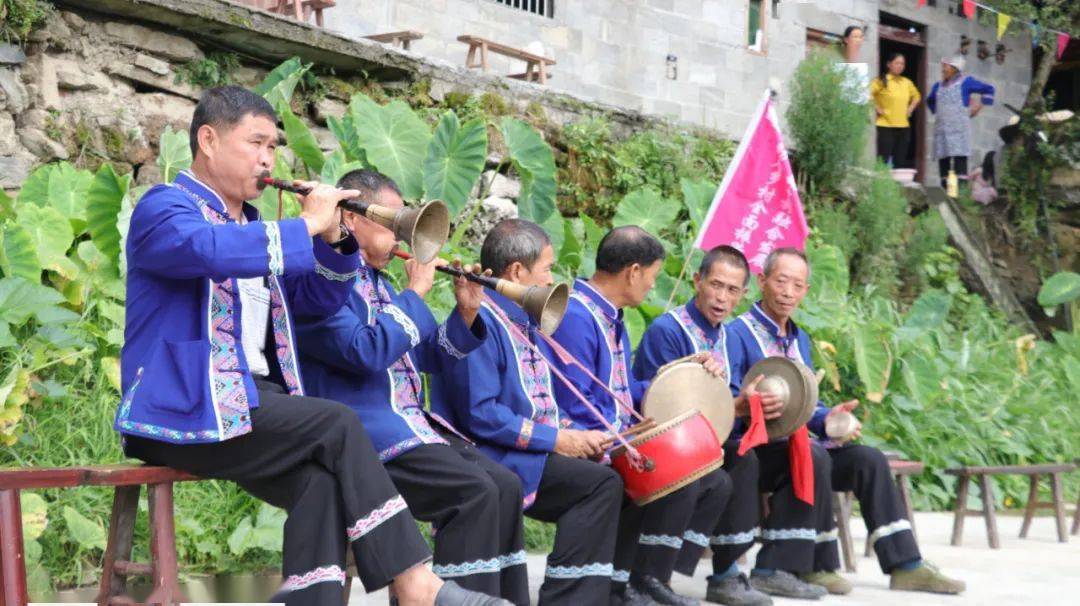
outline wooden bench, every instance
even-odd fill
[[[857,571],[857,566],[853,540],[850,529],[850,520],[853,507],[854,495],[850,492],[835,492],[834,497],[834,509],[841,552],[845,566],[845,571],[853,573]],[[886,453],[891,471],[905,511],[905,515],[911,525],[912,535],[917,537],[915,527],[914,514],[910,494],[910,487],[908,476],[921,474],[926,467],[922,462],[899,459],[896,454]],[[868,558],[873,552],[873,545],[868,535],[863,554]]]
[[[472,68],[481,67],[484,72],[488,70],[488,60],[487,55],[489,51],[526,62],[526,69],[524,73],[507,75],[508,77],[538,82],[545,85],[550,75],[547,70],[548,66],[557,64],[554,60],[522,50],[472,35],[462,35],[456,39],[470,46],[466,60],[466,68]]]
[[[284,15],[292,14],[298,21],[307,22],[314,12],[317,25],[323,28],[323,9],[336,7],[336,0],[262,0],[262,7],[272,12]]]
[[[364,38],[378,42],[401,48],[406,51],[410,50],[411,41],[423,39],[424,35],[420,32],[409,30],[392,32],[364,36]]]
[[[1056,464],[1001,466],[967,467],[947,469],[945,473],[958,476],[959,480],[951,545],[961,545],[965,515],[983,515],[987,530],[990,548],[999,549],[1000,543],[997,528],[993,492],[989,476],[996,475],[1019,474],[1029,476],[1030,488],[1019,538],[1026,538],[1035,510],[1042,508],[1053,508],[1055,515],[1059,542],[1067,542],[1069,536],[1066,532],[1061,480],[1061,474],[1073,470],[1076,466],[1071,463]],[[967,509],[967,500],[970,481],[974,476],[979,482],[983,506],[981,511]],[[1038,487],[1039,477],[1044,475],[1049,476],[1051,485],[1052,501],[1044,502],[1038,501]]]
[[[28,603],[21,516],[20,491],[30,489],[65,488],[88,486],[110,486],[115,488],[99,593],[95,601],[100,605],[133,605],[137,602],[126,594],[127,577],[134,575],[151,577],[153,590],[145,603],[172,605],[185,601],[179,590],[173,507],[173,483],[200,479],[183,472],[168,468],[133,464],[115,464],[64,468],[0,468],[0,586],[0,606],[22,606]],[[143,485],[147,485],[149,502],[151,564],[130,561],[140,492]]]

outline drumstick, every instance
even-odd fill
[[[628,439],[640,433],[642,433],[655,427],[657,423],[650,417],[635,425],[624,432],[619,434],[623,439]],[[616,438],[615,436],[611,436],[603,442],[603,446],[605,449],[611,446],[615,442]]]

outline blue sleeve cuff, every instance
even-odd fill
[[[315,264],[312,239],[308,234],[306,221],[298,218],[275,221],[264,221],[266,231],[269,274],[278,275],[304,273],[311,271]]]
[[[813,433],[820,438],[826,438],[825,427],[825,419],[831,409],[818,402],[817,406],[810,420],[807,424],[808,429]]]
[[[465,325],[464,319],[456,309],[450,313],[444,324],[439,327],[439,345],[445,352],[458,359],[462,359],[469,353],[482,345],[487,334],[484,322],[477,317],[473,324],[472,329]]]
[[[523,450],[550,452],[554,450],[558,430],[553,427],[525,419],[522,424],[522,427],[519,433],[518,446]]]
[[[359,255],[358,248],[354,246],[352,254],[343,254],[335,250],[320,237],[316,236],[312,240],[312,248],[314,256],[314,267],[316,272],[326,278],[335,281],[351,281],[356,277],[359,265]]]

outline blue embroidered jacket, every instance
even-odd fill
[[[964,77],[960,85],[962,102],[964,107],[970,107],[970,99],[973,94],[980,94],[983,105],[993,105],[994,101],[995,87],[991,84],[980,81],[969,75]],[[936,98],[941,82],[935,82],[932,87],[930,92],[926,99],[927,106],[932,113],[936,113]]]
[[[766,357],[781,356],[801,362],[814,371],[809,335],[800,329],[793,321],[789,319],[785,337],[779,337],[779,326],[765,314],[758,301],[749,310],[727,325],[730,329],[729,334],[728,349],[731,354],[731,370],[733,392],[740,390],[742,378],[753,365]],[[825,439],[824,420],[830,409],[819,400],[807,427],[813,434]],[[737,426],[738,436],[734,430],[730,439],[738,439],[745,430]]]
[[[525,508],[534,501],[548,453],[553,452],[558,428],[568,425],[560,420],[559,410],[552,395],[552,376],[546,361],[511,335],[513,325],[535,344],[540,340],[535,334],[538,328],[519,305],[496,293],[487,293],[494,305],[484,302],[479,315],[485,325],[488,338],[451,370],[432,377],[433,394],[432,409],[469,435],[487,455],[516,473],[522,479]]]
[[[218,442],[251,432],[250,409],[258,406],[258,397],[241,345],[241,305],[235,278],[269,277],[274,350],[265,354],[275,356],[290,394],[304,394],[297,362],[292,317],[293,311],[315,315],[333,314],[343,303],[356,272],[359,254],[340,255],[319,238],[309,237],[304,220],[260,221],[257,209],[245,203],[243,211],[248,223],[241,225],[229,217],[223,199],[187,171],[180,173],[173,184],[154,186],[141,198],[133,212],[126,247],[128,265],[125,340],[121,355],[123,396],[114,424],[120,432],[175,443]]]
[[[622,312],[584,280],[577,279],[562,323],[552,337],[616,394],[638,406],[648,385],[648,381],[636,380],[630,373],[632,351]],[[576,366],[565,365],[552,355],[551,360],[570,380],[578,391],[614,426],[620,428],[632,425],[632,417],[618,406],[610,394],[597,385]],[[556,379],[555,386],[556,400],[564,413],[577,426],[588,429],[604,429],[603,425],[565,384]]]
[[[320,318],[298,317],[298,338],[302,365],[309,394],[345,403],[358,413],[382,461],[387,461],[422,444],[447,443],[428,423],[421,373],[441,373],[482,343],[486,335],[483,322],[475,321],[472,332],[456,309],[440,326],[422,298],[410,289],[398,294],[383,273],[362,262],[360,271],[345,305],[332,316]],[[451,429],[449,423],[431,414],[439,422]]]

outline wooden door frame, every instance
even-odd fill
[[[922,63],[919,75],[919,81],[915,83],[922,96],[922,101],[916,111],[921,113],[916,125],[913,141],[916,150],[915,167],[917,171],[915,180],[925,184],[929,178],[927,162],[926,135],[929,117],[929,110],[926,104],[926,97],[929,92],[929,47],[926,41],[925,31],[929,26],[922,23],[923,31],[914,33],[904,29],[882,24],[878,24],[879,48],[881,39],[917,47],[922,49]],[[879,69],[883,57],[878,56]]]

